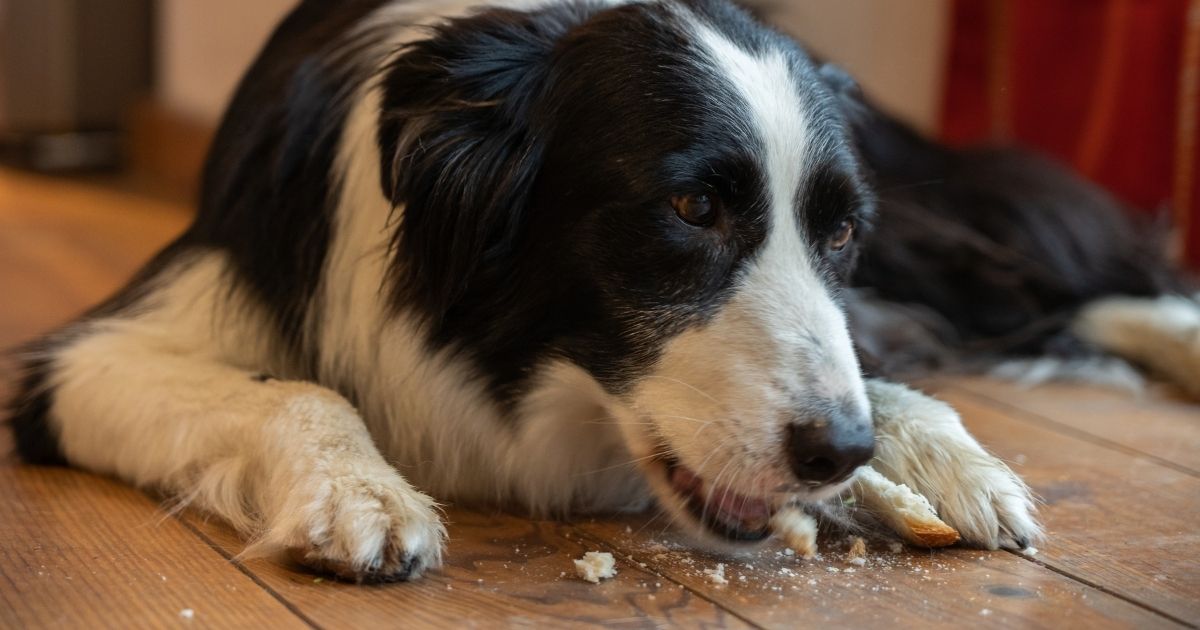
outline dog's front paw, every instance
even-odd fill
[[[415,579],[425,570],[439,565],[445,538],[445,530],[432,499],[414,489],[394,470],[387,468],[371,473],[352,472],[332,475],[314,475],[295,489],[262,541],[271,547],[285,549],[294,560],[315,570],[357,581],[397,581]]]
[[[1034,502],[1028,487],[1003,462],[980,449],[977,453],[965,448],[960,454],[944,464],[945,470],[932,474],[936,480],[926,481],[928,488],[925,492],[944,521],[959,531],[965,544],[989,549],[1006,548],[1021,550],[1031,546],[1041,536],[1041,529],[1035,518]]]
[[[1035,504],[1029,488],[1005,463],[985,451],[963,427],[956,411],[947,404],[899,385],[873,383],[870,390],[879,436],[877,455],[872,465],[892,481],[908,485],[928,499],[942,520],[959,532],[965,544],[991,549],[1004,548],[1025,549],[1041,537],[1041,529],[1035,518]]]

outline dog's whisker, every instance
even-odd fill
[[[659,375],[648,375],[644,378],[649,378],[663,380],[681,385],[697,393],[706,398],[715,404],[720,408],[721,404],[717,399],[710,394],[686,382],[676,378]]]
[[[652,454],[601,468],[578,472],[574,474],[580,476],[591,475],[619,468],[636,465],[641,462],[663,457],[661,453],[652,453]]]

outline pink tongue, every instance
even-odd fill
[[[771,515],[771,507],[769,502],[763,499],[748,497],[739,494],[725,487],[718,486],[709,493],[705,491],[703,480],[682,466],[676,466],[672,473],[671,482],[675,490],[684,495],[695,496],[706,502],[709,510],[724,520],[761,527]]]

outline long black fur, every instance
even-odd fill
[[[1047,158],[1015,148],[954,149],[929,140],[869,102],[851,78],[830,65],[822,73],[841,96],[859,151],[872,173],[880,204],[876,229],[866,238],[853,283],[879,299],[922,309],[938,317],[927,328],[954,353],[990,357],[1051,354],[1070,356],[1094,352],[1066,330],[1077,311],[1089,301],[1114,295],[1146,297],[1185,290],[1187,282],[1166,257],[1165,229],[1137,217],[1108,193]]]

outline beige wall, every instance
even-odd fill
[[[297,0],[159,0],[158,31],[157,87],[159,100],[175,112],[205,123],[216,124],[238,80],[275,25]]]
[[[866,92],[877,99],[883,106],[926,131],[935,130],[939,119],[946,53],[949,39],[950,0],[757,0],[773,21],[819,54],[840,65],[856,77]]]
[[[938,118],[944,53],[947,41],[949,0],[749,0],[759,5],[784,29],[808,43],[815,50],[847,68],[882,104],[923,129],[933,129]],[[295,0],[162,0],[159,18],[159,97],[172,109],[203,122],[215,123],[241,74],[274,26]]]

